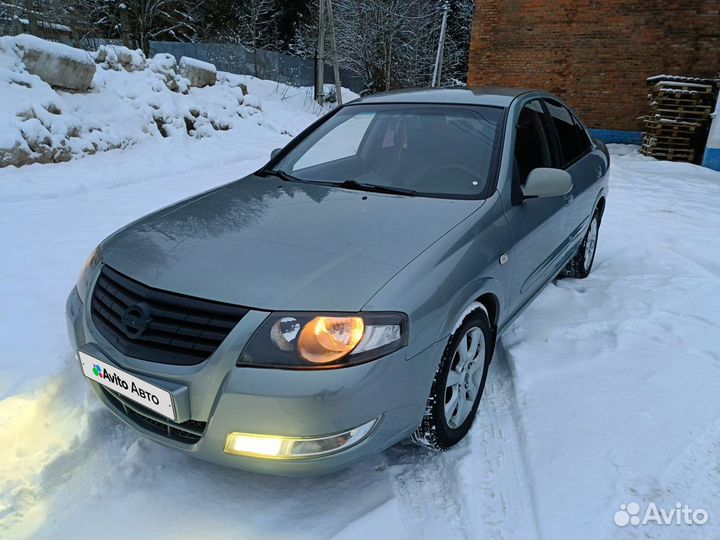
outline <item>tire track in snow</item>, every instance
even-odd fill
[[[429,538],[440,537],[458,539],[481,537],[539,537],[539,530],[533,488],[525,452],[525,435],[514,382],[514,374],[505,349],[499,341],[477,417],[468,438],[456,447],[444,453],[431,453],[407,444],[398,445],[387,452],[388,468],[396,500],[407,518],[405,525],[409,538]]]
[[[393,492],[405,518],[405,527],[410,538],[432,538],[440,536],[450,539],[467,539],[472,532],[463,499],[459,471],[460,462],[455,451],[455,459],[451,458],[451,453],[436,455],[421,448],[411,447],[411,443],[403,443],[389,451],[389,470]],[[459,451],[462,456],[467,455],[466,448]]]
[[[490,430],[484,429],[480,432],[484,438],[484,444],[479,450],[486,452],[488,461],[493,454],[491,450],[496,449],[497,467],[494,476],[488,479],[494,484],[502,486],[504,491],[500,491],[500,498],[502,502],[502,522],[498,523],[495,530],[488,531],[493,537],[517,537],[536,538],[541,536],[540,526],[538,517],[534,485],[527,453],[527,438],[521,408],[522,402],[516,388],[516,373],[501,337],[499,337],[483,401],[489,398],[481,407],[485,413],[480,415],[478,419],[482,428],[491,423]],[[473,442],[478,438],[476,425],[473,430]]]

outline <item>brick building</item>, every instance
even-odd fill
[[[568,101],[591,128],[636,131],[642,129],[636,118],[647,111],[645,78],[663,73],[710,78],[720,71],[720,0],[476,0],[469,60],[468,82],[472,85],[499,85],[538,88],[555,93]]]

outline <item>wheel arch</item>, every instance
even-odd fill
[[[481,304],[486,309],[491,327],[496,327],[498,322],[500,308],[497,296],[491,292],[487,292],[477,297],[475,301]]]
[[[472,308],[475,304],[480,304],[488,314],[491,329],[495,330],[500,322],[503,305],[503,296],[500,282],[493,278],[487,277],[476,280],[462,288],[456,296],[449,309],[442,327],[440,337],[449,336]]]
[[[605,194],[601,194],[601,195],[596,203],[596,204],[595,208],[599,211],[600,215],[600,219],[601,221],[605,210],[606,200]]]

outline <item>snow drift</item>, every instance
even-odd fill
[[[160,54],[148,60],[141,51],[107,45],[92,53],[26,36],[6,37],[0,38],[0,134],[0,166],[66,161],[76,156],[130,146],[147,137],[207,137],[216,132],[239,128],[259,113],[260,101],[246,95],[242,83],[229,74],[219,74],[216,85],[202,79],[203,88],[193,88],[192,82],[180,73],[189,74],[188,68],[181,69],[171,55]],[[24,62],[29,62],[28,50],[40,50],[46,57],[61,47],[56,56],[64,55],[80,66],[79,60],[92,58],[90,66],[95,71],[88,94],[55,89],[37,75],[32,74]],[[193,79],[200,79],[197,66],[193,72]],[[46,77],[51,83],[58,78]]]

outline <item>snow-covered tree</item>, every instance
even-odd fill
[[[70,2],[59,0],[36,0],[43,5],[43,9],[47,13],[51,13],[73,27],[80,38],[122,38],[129,41],[132,47],[140,48],[148,54],[150,40],[194,41],[196,34],[196,14],[203,4],[202,0],[77,0]]]
[[[443,65],[443,82],[459,82],[465,80],[468,68],[468,59],[474,10],[474,0],[451,0],[450,5],[450,10],[448,18],[448,27]]]
[[[352,72],[361,78],[369,91],[376,92],[402,87],[429,86],[432,75],[442,16],[441,8],[444,0],[333,0],[340,66]],[[447,83],[465,78],[467,49],[472,13],[472,0],[456,0],[451,4],[443,67],[443,82]],[[309,15],[299,22],[296,28],[293,50],[305,57],[314,57],[316,47],[318,0],[313,0],[310,4]]]
[[[278,0],[244,0],[236,3],[235,9],[238,22],[238,29],[237,34],[240,42],[252,48],[275,48],[278,37],[275,21],[278,14]]]
[[[278,19],[283,13],[282,9],[283,3],[279,0],[207,0],[200,14],[199,32],[201,40],[212,42],[241,44],[253,51],[256,75],[261,72],[258,50],[282,50],[285,42],[282,38],[278,25]]]
[[[277,50],[279,38],[277,31],[276,19],[278,12],[278,0],[244,0],[236,4],[236,14],[238,22],[238,30],[237,34],[239,42],[251,48],[253,52],[256,76],[263,77],[264,75],[259,64],[258,50],[263,48]]]
[[[239,43],[247,46],[273,50],[281,48],[284,41],[277,24],[278,18],[283,15],[284,3],[280,0],[207,0],[199,13],[199,33],[201,38],[206,41],[225,43]]]

